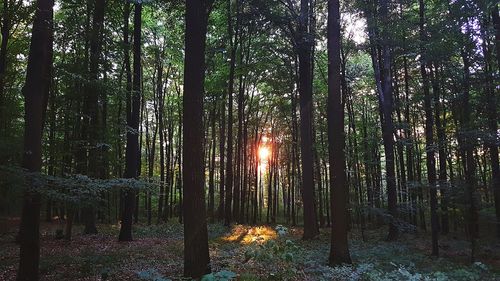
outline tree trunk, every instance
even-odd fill
[[[479,224],[478,223],[478,206],[479,196],[476,190],[476,181],[475,176],[476,170],[474,158],[473,154],[475,142],[470,134],[471,127],[472,123],[471,119],[470,88],[470,64],[469,57],[470,47],[466,47],[462,51],[463,67],[463,83],[462,120],[459,146],[462,156],[466,187],[466,194],[468,211],[467,218],[467,224],[468,234],[471,244],[471,253],[470,257],[472,262],[475,260],[476,240],[478,237]],[[467,29],[471,28],[467,24]],[[466,31],[469,35],[469,30]]]
[[[102,44],[105,4],[105,0],[94,0],[94,10],[92,22],[92,31],[90,37],[90,42],[89,81],[87,82],[86,89],[84,111],[84,116],[88,116],[88,120],[84,120],[83,128],[84,136],[89,146],[88,158],[87,162],[88,166],[87,174],[93,178],[104,178],[102,171],[104,170],[101,159],[101,147],[98,147],[98,143],[102,142],[101,135],[101,125],[99,121],[99,96],[100,88],[98,79]],[[84,222],[84,234],[97,234],[97,229],[95,225],[95,207],[88,206],[81,209]]]
[[[5,78],[7,62],[7,51],[8,43],[10,35],[11,23],[11,17],[12,13],[9,11],[12,7],[8,4],[12,1],[7,0],[3,0],[3,8],[1,28],[1,35],[2,41],[0,47],[0,121],[0,132],[4,131],[5,127],[8,125],[4,123],[5,118],[4,114],[5,110],[4,109],[6,100],[5,89]]]
[[[492,188],[494,193],[494,197],[496,213],[497,236],[500,240],[500,174],[499,157],[498,142],[499,144],[498,135],[498,117],[496,107],[498,100],[497,98],[498,94],[495,94],[495,89],[491,89],[488,103],[488,126],[490,131],[494,136],[494,138],[489,146],[491,162],[492,176]],[[498,5],[495,3],[492,13],[493,22],[495,31],[495,35],[497,63],[497,72],[500,72],[500,19]]]
[[[304,230],[303,239],[311,239],[315,237],[319,234],[319,229],[315,205],[314,184],[313,152],[312,125],[313,108],[312,93],[312,72],[311,65],[312,59],[311,54],[312,48],[312,44],[309,32],[309,18],[310,0],[301,0],[301,10],[299,22],[299,35],[296,41],[299,61],[299,66],[300,120],[301,147],[302,161],[302,192],[304,208]]]
[[[205,44],[207,28],[209,1],[189,0],[186,3],[186,24],[184,85],[183,108],[183,120],[184,124],[183,137],[183,181],[184,197],[183,201],[184,221],[184,273],[185,277],[198,278],[211,272],[208,244],[208,235],[206,217],[204,183],[203,139],[204,135],[203,120],[203,104],[205,61]]]
[[[341,37],[340,32],[340,5],[338,0],[329,0],[328,5],[328,67],[328,104],[327,108],[328,124],[328,137],[330,182],[329,180],[331,192],[330,197],[330,201],[332,213],[332,226],[330,256],[329,257],[329,265],[333,266],[346,263],[350,265],[351,261],[348,245],[348,215],[347,211],[348,197],[348,185],[346,181],[345,160],[345,150],[344,112],[341,89],[340,60]]]
[[[133,55],[134,59],[133,64],[133,78],[131,104],[131,111],[128,115],[127,122],[128,129],[127,134],[126,159],[124,178],[137,178],[139,174],[140,151],[139,150],[139,124],[141,100],[141,41],[142,3],[134,4],[134,46]],[[124,190],[124,207],[119,237],[119,241],[132,241],[132,222],[135,206],[135,191],[131,189]]]
[[[227,153],[227,159],[225,177],[226,182],[225,187],[225,225],[227,226],[231,223],[232,219],[233,184],[233,98],[235,70],[237,47],[238,49],[239,20],[237,15],[234,39],[233,38],[232,16],[231,7],[231,1],[228,1],[228,31],[231,42],[230,65],[228,92],[228,116]],[[235,0],[235,7],[238,11],[238,0]]]
[[[211,114],[211,125],[212,129],[210,142],[211,141],[209,153],[210,162],[209,169],[209,186],[208,184],[209,190],[208,211],[208,215],[212,223],[214,221],[215,191],[215,175],[216,153],[216,104],[215,102],[211,105],[213,106]]]
[[[397,199],[396,183],[395,174],[394,147],[394,141],[393,136],[394,128],[392,119],[393,105],[393,95],[391,69],[391,49],[389,43],[390,37],[386,28],[388,25],[388,0],[379,0],[379,17],[384,25],[381,34],[381,51],[380,60],[381,68],[377,80],[380,81],[379,94],[379,99],[382,110],[382,129],[385,157],[388,207],[388,211],[390,216],[389,229],[387,240],[392,241],[398,238],[397,218],[398,220]],[[377,67],[378,62],[374,62],[374,67]]]
[[[43,118],[47,104],[51,78],[53,39],[53,12],[52,8],[55,3],[51,0],[37,0],[32,32],[25,84],[23,90],[25,101],[25,120],[23,166],[28,172],[37,173],[41,171],[42,161],[42,142]],[[39,235],[41,195],[37,192],[38,187],[35,179],[29,178],[30,188],[25,192],[19,233],[20,243],[20,259],[17,280],[22,281],[31,281],[39,279],[39,262],[40,246]]]
[[[219,164],[219,202],[217,212],[218,217],[221,221],[225,216],[225,156],[225,152],[226,130],[226,98],[227,92],[224,90],[222,99],[220,103],[220,125],[219,148],[220,159]]]
[[[441,197],[441,233],[445,235],[449,233],[449,224],[448,211],[449,197],[447,177],[446,147],[447,139],[445,130],[446,126],[446,113],[445,109],[441,114],[441,103],[439,77],[438,67],[436,65],[435,67],[433,83],[433,88],[435,103],[435,119],[438,143],[439,171],[439,182]]]
[[[425,47],[427,41],[427,37],[425,27],[425,9],[424,0],[419,0],[419,17],[420,49],[420,72],[422,77],[424,97],[425,121],[426,157],[427,178],[428,178],[430,202],[431,216],[432,248],[432,256],[439,256],[439,247],[438,243],[439,227],[439,223],[437,215],[437,200],[435,155],[434,140],[434,129],[433,131],[434,119],[432,109],[432,98],[430,94],[430,86],[426,68],[427,64],[427,53]]]
[[[404,117],[405,115],[405,121],[407,125],[405,131],[405,135],[407,143],[406,146],[406,150],[407,176],[408,189],[409,193],[410,201],[410,221],[415,227],[417,224],[416,220],[417,216],[417,199],[414,180],[413,141],[410,126],[411,122],[410,117],[410,94],[409,75],[407,59],[408,58],[404,57],[404,79],[405,95],[406,103]]]

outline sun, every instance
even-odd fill
[[[270,152],[269,148],[265,147],[266,146],[261,146],[258,151],[258,155],[261,161],[263,160],[267,160],[270,154]]]

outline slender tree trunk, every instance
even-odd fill
[[[404,56],[404,78],[405,96],[406,102],[405,111],[404,115],[407,129],[405,131],[405,135],[407,140],[406,151],[406,161],[408,170],[407,175],[408,179],[407,179],[409,195],[410,199],[410,220],[412,224],[416,226],[417,224],[416,220],[417,216],[417,198],[415,188],[414,176],[413,145],[413,141],[411,131],[409,127],[411,123],[410,116],[410,95],[409,74],[407,62],[407,58]]]
[[[216,104],[214,101],[211,115],[211,128],[212,126],[211,140],[210,138],[211,144],[210,143],[211,148],[209,154],[210,161],[209,172],[209,190],[208,211],[208,215],[212,223],[214,221],[215,189],[215,178],[216,142]]]
[[[5,112],[4,108],[6,105],[5,82],[5,78],[7,63],[7,52],[8,42],[10,38],[11,20],[11,16],[12,14],[10,10],[12,7],[8,4],[13,2],[9,0],[3,0],[3,7],[1,27],[1,38],[2,40],[0,46],[0,121],[0,132],[3,132],[7,124],[4,123],[5,118],[4,113]]]
[[[433,88],[435,103],[435,120],[438,139],[439,174],[439,182],[441,197],[441,233],[445,235],[449,233],[449,222],[448,213],[449,197],[447,177],[446,147],[447,139],[445,131],[446,125],[446,113],[445,109],[441,114],[441,107],[440,86],[438,80],[439,74],[437,65],[434,72]]]
[[[100,90],[99,81],[99,69],[101,53],[104,22],[104,12],[106,3],[105,0],[94,0],[94,10],[92,22],[92,29],[90,37],[89,81],[87,81],[84,111],[84,115],[89,117],[85,120],[83,129],[86,133],[85,137],[89,146],[88,159],[88,168],[87,172],[90,177],[97,178],[104,178],[103,172],[101,147],[98,146],[98,143],[102,142],[102,137],[101,126],[99,116],[99,94]],[[85,207],[81,210],[85,225],[84,234],[97,234],[97,229],[95,223],[95,207]]]
[[[37,0],[36,5],[36,10],[33,25],[25,84],[23,90],[25,101],[25,116],[24,149],[22,166],[30,173],[40,173],[42,165],[42,142],[43,118],[46,108],[51,79],[53,40],[53,12],[52,8],[55,3],[51,0]],[[20,243],[20,256],[17,280],[22,281],[33,281],[39,279],[39,273],[40,235],[39,231],[41,196],[37,191],[39,187],[35,178],[29,178],[30,188],[25,192],[19,233]]]
[[[239,23],[239,19],[237,14],[235,31],[233,39],[233,33],[231,5],[231,1],[228,1],[228,31],[231,42],[230,65],[228,92],[228,118],[227,153],[227,159],[225,177],[226,175],[225,193],[225,225],[227,226],[231,223],[232,219],[233,186],[233,98],[235,74],[236,54],[238,46]],[[238,12],[238,0],[235,0],[235,8]]]
[[[158,83],[158,87],[157,91],[158,93],[157,97],[158,109],[157,119],[159,134],[159,145],[160,167],[160,192],[158,198],[158,204],[157,223],[160,223],[164,209],[165,187],[165,140],[164,142],[165,137],[164,120],[163,113],[164,111],[165,99],[163,91],[163,83]],[[158,69],[158,75],[160,75],[162,67],[159,64]],[[158,79],[162,79],[159,76]]]
[[[296,226],[296,212],[295,193],[297,189],[297,182],[300,177],[300,168],[298,150],[298,131],[297,108],[297,96],[294,90],[292,94],[292,102],[291,100],[292,108],[292,158],[292,174],[291,176],[292,180],[291,203],[292,201],[291,212],[292,226]]]
[[[241,161],[242,155],[243,118],[244,104],[244,92],[243,79],[242,75],[239,75],[239,85],[237,101],[237,108],[238,126],[237,133],[236,156],[236,174],[234,178],[233,203],[233,210],[232,214],[233,218],[237,223],[241,223],[240,213],[241,187],[241,173],[242,165]],[[240,66],[243,59],[243,43],[240,49]]]
[[[468,226],[468,235],[471,242],[471,256],[470,256],[472,263],[475,259],[476,241],[478,237],[479,224],[478,226],[478,206],[479,196],[476,189],[476,181],[475,177],[476,171],[475,163],[473,153],[475,144],[473,138],[468,131],[471,130],[470,89],[470,74],[469,47],[465,47],[465,50],[462,50],[462,56],[464,68],[463,73],[464,78],[463,82],[462,121],[461,127],[462,130],[459,143],[460,150],[463,155],[462,157],[464,164],[464,171],[466,186],[466,191],[468,210],[468,216],[467,220]],[[471,27],[467,26],[467,30]],[[466,32],[469,34],[469,30]]]
[[[491,133],[495,136],[490,145],[489,146],[491,163],[492,177],[492,187],[494,194],[494,198],[496,213],[497,236],[500,240],[500,174],[499,157],[498,142],[499,144],[498,135],[498,115],[496,106],[498,102],[498,94],[495,93],[495,89],[491,89],[488,104],[488,126]],[[493,21],[495,32],[496,54],[497,60],[497,73],[500,73],[500,19],[498,6],[496,3],[492,12]],[[498,93],[498,89],[496,89],[497,93]]]
[[[425,46],[427,42],[427,37],[425,27],[425,7],[424,0],[419,0],[419,17],[420,49],[420,72],[422,77],[424,97],[425,121],[426,157],[427,178],[428,178],[430,202],[431,216],[432,246],[432,256],[439,256],[439,247],[438,242],[439,228],[439,224],[437,212],[437,199],[436,176],[435,150],[434,145],[434,131],[433,127],[434,123],[434,118],[432,108],[432,98],[430,94],[430,89],[429,80],[426,67],[427,67],[427,52]]]
[[[139,148],[139,124],[141,100],[141,34],[142,12],[142,4],[137,2],[134,6],[134,46],[133,55],[134,59],[133,64],[133,78],[131,104],[131,110],[127,119],[127,125],[129,128],[127,132],[126,163],[124,178],[137,178],[139,174],[140,153]],[[124,207],[119,237],[119,241],[132,241],[132,222],[135,206],[135,191],[130,189],[124,191]]]
[[[397,221],[398,217],[396,184],[395,173],[394,148],[393,132],[394,128],[392,119],[393,105],[393,101],[391,69],[391,49],[389,43],[390,38],[386,27],[388,27],[388,0],[379,0],[380,6],[380,18],[384,23],[384,31],[382,32],[381,49],[382,47],[381,56],[382,67],[380,75],[382,79],[382,95],[380,95],[381,102],[383,109],[383,114],[384,118],[383,123],[383,137],[385,156],[387,190],[388,204],[388,210],[391,217],[391,221],[389,225],[389,231],[387,240],[392,241],[398,239],[398,234]]]
[[[219,149],[220,159],[219,164],[219,203],[217,213],[220,220],[225,218],[225,164],[225,158],[226,124],[226,98],[227,92],[224,90],[222,99],[220,103],[220,111],[221,109],[220,118],[220,126]]]

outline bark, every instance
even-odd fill
[[[291,195],[291,212],[292,226],[296,226],[296,210],[295,197],[295,193],[297,189],[297,182],[300,177],[300,167],[298,151],[298,131],[297,108],[297,96],[295,92],[293,92],[291,97],[292,101],[291,100],[292,108],[292,125],[291,123],[292,129],[292,165],[291,169],[292,171],[291,180],[292,178],[291,187],[292,188]]]
[[[394,148],[394,142],[393,137],[394,127],[392,119],[393,105],[393,95],[391,69],[392,62],[391,59],[391,48],[389,44],[390,37],[386,28],[388,25],[388,0],[379,0],[379,12],[378,17],[384,26],[380,36],[380,52],[377,52],[377,41],[375,37],[377,33],[378,27],[375,23],[375,17],[372,10],[375,7],[368,7],[366,12],[368,13],[368,32],[371,44],[371,51],[372,62],[379,101],[380,111],[380,117],[382,126],[383,146],[384,146],[388,204],[389,222],[389,232],[386,240],[392,241],[398,239],[398,234],[397,221],[398,217],[397,202],[397,195],[395,173]],[[378,192],[375,190],[375,196],[379,197]],[[376,208],[378,199],[375,202]],[[378,166],[377,168],[379,173],[380,169]],[[376,188],[379,181],[377,179]]]
[[[467,205],[468,209],[467,220],[468,235],[471,243],[471,253],[470,258],[472,262],[475,260],[476,240],[478,237],[479,224],[478,223],[478,206],[479,196],[476,189],[476,168],[473,153],[475,144],[472,136],[470,136],[470,131],[472,126],[470,105],[470,69],[469,50],[466,46],[464,51],[462,49],[463,69],[463,90],[461,130],[459,138],[459,148],[462,155],[466,187]]]
[[[227,92],[224,90],[222,99],[220,103],[220,111],[221,109],[220,118],[220,123],[219,152],[220,156],[219,169],[219,203],[217,212],[218,214],[218,218],[222,220],[225,216],[225,158],[226,124],[226,98]]]
[[[102,142],[101,135],[101,125],[99,121],[99,94],[100,90],[98,77],[102,45],[105,3],[105,0],[94,0],[94,10],[92,22],[92,29],[90,37],[90,50],[89,73],[89,80],[86,86],[84,112],[84,116],[88,116],[88,120],[85,120],[82,129],[82,135],[87,142],[90,148],[87,161],[88,165],[87,173],[90,177],[97,178],[104,178],[102,162],[101,159],[102,158],[101,147],[98,147],[98,143]],[[95,208],[89,206],[82,209],[82,214],[85,226],[84,230],[84,234],[97,234],[97,229],[95,225]]]
[[[332,213],[332,225],[331,244],[329,262],[330,266],[346,263],[350,264],[351,260],[348,245],[348,215],[347,211],[348,191],[348,185],[346,180],[345,161],[345,150],[344,113],[341,90],[340,59],[341,38],[340,33],[340,5],[338,0],[330,0],[328,3],[328,89],[328,106],[327,110],[328,122],[328,137],[330,182],[329,180],[331,192],[330,197],[330,201]]]
[[[128,128],[127,133],[126,160],[124,178],[137,178],[139,174],[140,151],[139,150],[139,125],[141,101],[141,34],[142,12],[142,4],[134,4],[134,26],[133,75],[132,94],[130,104],[131,105],[127,120],[127,124]],[[124,191],[123,201],[124,206],[119,237],[119,241],[132,241],[132,222],[135,206],[135,190],[128,189]]]
[[[208,215],[212,223],[214,221],[215,191],[215,174],[216,152],[216,113],[215,115],[216,109],[216,105],[214,102],[211,115],[211,125],[212,129],[211,136],[211,145],[210,143],[211,148],[209,154],[210,161],[209,174],[209,186],[208,184],[209,190],[208,211]]]
[[[489,146],[492,172],[492,187],[494,194],[494,198],[496,213],[497,236],[500,240],[500,176],[499,155],[498,144],[499,146],[498,133],[498,116],[497,112],[498,94],[495,94],[495,89],[491,89],[489,92],[488,107],[488,125],[489,129],[494,136]],[[500,72],[500,19],[498,6],[496,3],[492,12],[492,15],[495,32],[496,55],[497,59],[497,72]]]
[[[53,39],[53,12],[52,8],[55,3],[51,0],[37,0],[33,26],[28,61],[26,79],[23,91],[25,102],[25,116],[24,149],[22,166],[30,173],[37,173],[41,171],[42,163],[42,144],[43,118],[46,108],[51,78]],[[39,279],[40,232],[39,234],[41,196],[37,191],[36,180],[30,179],[31,186],[25,192],[19,233],[20,243],[20,259],[17,280],[22,281],[31,281]]]
[[[7,63],[7,52],[8,42],[10,38],[11,20],[11,14],[10,10],[12,7],[8,4],[12,2],[9,0],[3,0],[3,9],[2,16],[1,29],[0,29],[2,41],[0,45],[0,120],[4,120],[5,116],[3,116],[6,99],[5,92],[5,78]],[[6,124],[0,124],[0,131],[3,131]]]
[[[164,123],[164,118],[163,116],[165,100],[164,95],[162,89],[163,85],[160,86],[160,83],[158,83],[157,95],[158,111],[157,115],[157,119],[159,134],[159,145],[160,167],[160,192],[158,198],[158,205],[157,224],[161,221],[164,206],[165,188],[165,140],[164,142],[165,137]],[[161,75],[161,69],[160,65],[158,68],[159,76]],[[161,80],[161,76],[157,78]]]
[[[237,138],[236,165],[236,173],[234,185],[233,199],[233,211],[232,215],[237,223],[241,223],[240,210],[240,202],[241,198],[240,194],[242,189],[241,186],[242,159],[243,143],[243,125],[244,103],[244,91],[245,89],[243,81],[243,75],[240,74],[239,79],[239,87],[237,99],[237,113],[238,121]],[[243,58],[243,43],[240,49],[240,65],[242,64]],[[239,9],[237,12],[237,16],[239,19]],[[241,42],[243,40],[240,38]]]
[[[225,225],[227,226],[231,223],[232,219],[233,184],[233,98],[235,74],[236,54],[238,46],[239,22],[238,16],[237,15],[234,37],[233,39],[233,33],[231,9],[231,1],[228,1],[228,31],[231,42],[230,65],[228,88],[227,95],[228,93],[228,116],[227,153],[227,159],[225,177],[226,182],[225,185]],[[238,11],[238,0],[235,0],[235,7]]]
[[[406,56],[404,59],[404,79],[405,95],[406,103],[404,117],[405,115],[405,121],[407,125],[405,131],[405,135],[407,143],[406,148],[406,160],[408,172],[407,173],[407,178],[408,188],[410,200],[410,221],[415,227],[417,224],[416,220],[417,216],[417,198],[415,188],[414,178],[413,147],[413,141],[410,126],[411,122],[410,117],[410,93],[409,78],[410,80]]]
[[[441,109],[440,87],[438,78],[439,76],[438,67],[435,67],[434,76],[433,89],[435,101],[435,119],[438,141],[439,173],[439,182],[441,197],[441,233],[445,235],[449,233],[449,222],[448,213],[449,197],[447,177],[446,147],[447,139],[445,131],[446,125],[446,111]]]
[[[394,144],[393,136],[394,128],[392,119],[393,107],[392,77],[391,74],[391,49],[389,43],[389,35],[386,29],[388,25],[388,0],[380,0],[380,18],[385,25],[384,30],[381,34],[382,38],[381,45],[381,60],[382,68],[380,73],[382,88],[382,93],[380,96],[381,103],[383,108],[383,137],[386,166],[386,172],[388,209],[390,216],[389,231],[387,240],[392,241],[397,239],[399,231],[397,227],[398,212],[397,207],[397,195],[395,177]]]
[[[432,248],[432,256],[439,256],[439,247],[438,243],[439,227],[439,223],[437,215],[437,198],[436,175],[435,150],[434,143],[434,118],[432,108],[432,98],[430,94],[430,89],[429,80],[426,67],[427,65],[427,53],[425,47],[427,41],[427,37],[425,27],[425,7],[424,0],[419,0],[419,17],[420,49],[420,53],[421,57],[420,62],[420,72],[422,77],[424,97],[425,123],[426,156],[426,164],[429,189],[431,216]]]
[[[184,198],[183,202],[184,224],[184,273],[185,277],[198,278],[211,272],[208,244],[208,233],[207,229],[204,184],[203,139],[204,135],[203,120],[203,104],[205,61],[205,49],[208,15],[209,1],[190,0],[186,1],[186,24],[184,84],[183,109],[183,120],[184,124],[183,137],[183,158],[182,167]]]
[[[298,37],[296,40],[296,45],[299,61],[299,79],[300,123],[302,166],[302,193],[304,208],[304,230],[303,239],[311,239],[315,237],[319,234],[319,228],[317,220],[317,215],[315,206],[314,185],[313,151],[312,126],[313,107],[312,94],[312,71],[311,66],[312,58],[311,54],[312,50],[312,40],[309,31],[309,18],[310,0],[301,0],[301,7],[299,23]]]

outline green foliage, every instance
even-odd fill
[[[386,269],[381,268],[373,263],[362,263],[355,266],[347,265],[336,267],[331,270],[324,273],[323,278],[331,280],[371,280],[375,281],[396,280],[418,281],[423,280],[447,281],[456,280],[466,281],[481,280],[490,280],[485,274],[488,269],[483,267],[475,266],[468,268],[443,268],[441,271],[427,272],[416,269],[415,266],[408,266],[396,263],[391,263],[392,268]]]
[[[288,228],[282,225],[277,225],[275,228],[276,231],[279,236],[286,236],[284,235],[288,234]]]
[[[201,278],[201,281],[227,281],[234,280],[237,276],[237,274],[231,271],[226,270],[223,270],[205,275]]]
[[[170,281],[171,279],[166,278],[161,275],[156,269],[148,269],[146,270],[145,270],[137,272],[137,275],[140,280],[151,281]]]
[[[278,260],[286,262],[293,262],[295,257],[299,250],[298,246],[291,240],[284,240],[281,239],[277,240],[270,240],[262,244],[252,244],[245,252],[245,260],[255,259],[262,262],[270,262]]]
[[[73,175],[66,178],[51,176],[41,173],[35,173],[26,171],[20,168],[12,167],[4,167],[0,166],[0,175],[3,175],[0,181],[0,185],[14,186],[19,192],[36,192],[42,195],[42,197],[74,207],[91,206],[98,206],[105,199],[100,195],[112,190],[121,190],[125,191],[132,190],[147,190],[151,191],[155,186],[153,183],[140,180],[119,178],[105,180],[99,179],[95,179],[82,175]]]

